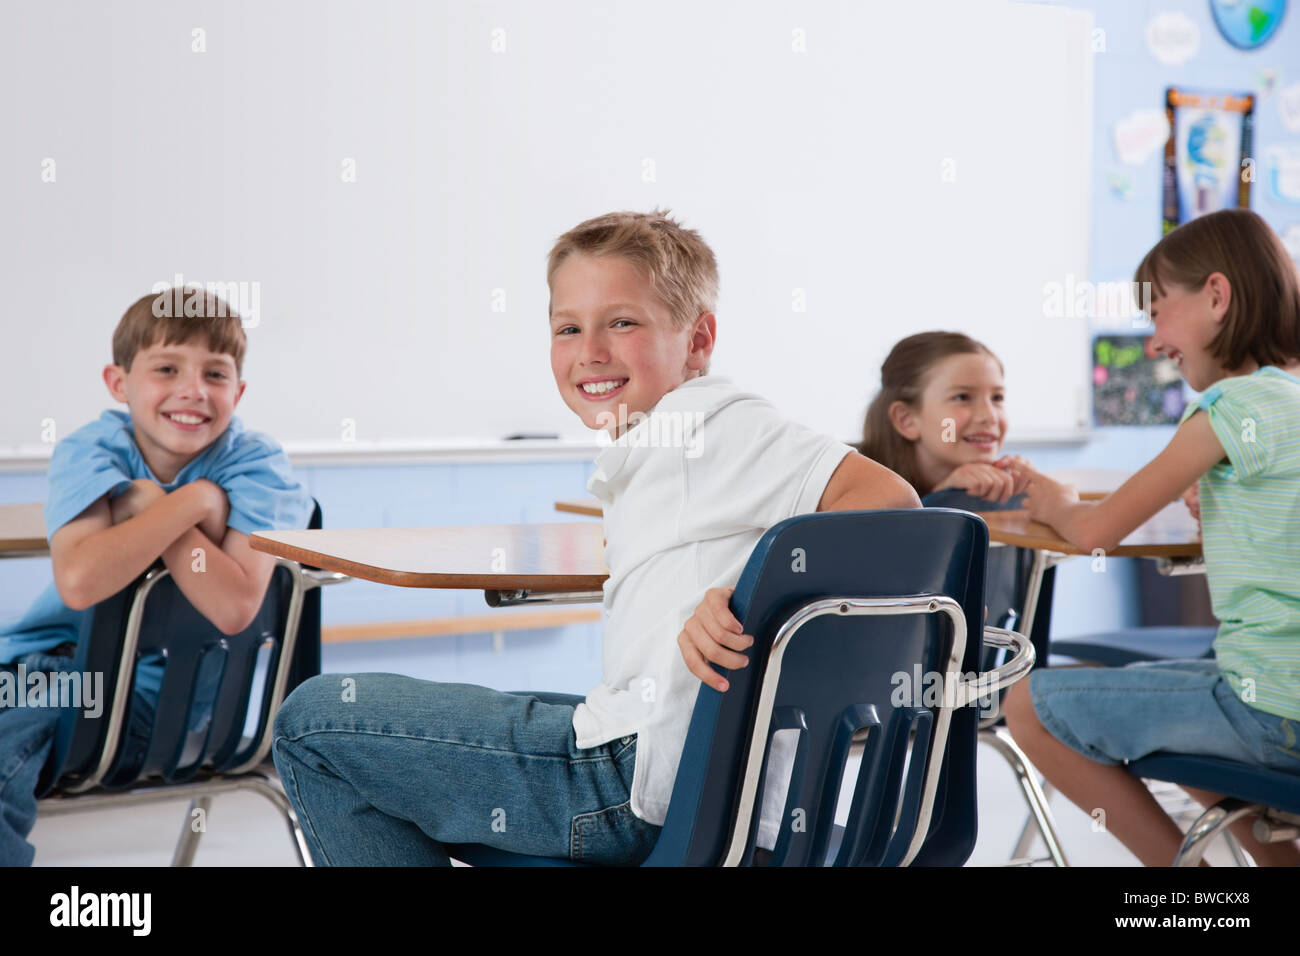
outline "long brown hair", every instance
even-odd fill
[[[862,454],[889,468],[909,482],[921,497],[930,491],[920,474],[914,441],[908,440],[895,429],[890,419],[889,410],[895,401],[901,401],[917,410],[931,371],[937,363],[953,355],[968,354],[986,354],[1002,365],[995,354],[981,343],[961,332],[922,332],[905,338],[895,345],[881,366],[881,389],[869,405],[865,419],[863,438],[858,448]]]
[[[1192,291],[1200,291],[1213,271],[1225,275],[1231,287],[1230,301],[1219,331],[1209,345],[1209,354],[1229,371],[1241,368],[1249,359],[1260,365],[1288,365],[1300,357],[1300,296],[1296,267],[1282,243],[1260,216],[1246,209],[1225,209],[1190,220],[1163,237],[1146,255],[1134,274],[1141,303],[1141,284],[1149,282],[1159,295],[1166,295],[1165,284],[1171,282]]]

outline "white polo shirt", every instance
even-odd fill
[[[791,516],[815,511],[830,478],[851,447],[784,419],[767,401],[737,389],[727,378],[706,376],[688,381],[664,396],[652,412],[599,454],[587,489],[604,503],[605,559],[611,575],[604,586],[605,627],[602,650],[602,680],[573,714],[578,747],[590,748],[623,736],[638,735],[631,808],[637,816],[659,826],[664,820],[700,681],[686,667],[676,639],[709,588],[735,585],[757,541],[768,528]],[[776,821],[765,834],[770,847]]]

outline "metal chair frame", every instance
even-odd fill
[[[942,613],[949,617],[954,633],[942,679],[941,702],[935,720],[934,743],[929,756],[918,817],[908,849],[900,865],[907,866],[915,858],[928,834],[952,712],[1026,676],[1034,663],[1034,650],[1026,636],[1002,628],[984,627],[984,640],[989,645],[1015,650],[1015,656],[1004,665],[982,673],[973,681],[958,677],[967,642],[966,624],[961,605],[947,596],[893,598],[827,598],[805,604],[793,612],[777,631],[760,689],[734,828],[722,866],[738,866],[742,863],[767,751],[767,731],[771,723],[783,656],[802,627],[812,619],[829,614],[855,616]]]
[[[267,758],[272,741],[273,721],[268,719],[252,756],[227,772],[181,783],[134,786],[124,791],[102,790],[102,782],[111,767],[122,742],[122,733],[131,699],[137,649],[146,603],[155,586],[171,572],[158,566],[148,571],[132,596],[107,731],[96,766],[84,779],[59,785],[59,794],[41,799],[37,804],[40,815],[58,815],[190,798],[183,827],[172,858],[172,866],[191,866],[203,829],[191,826],[196,809],[206,814],[214,795],[244,790],[266,797],[286,821],[300,866],[313,865],[298,820]],[[270,715],[274,715],[283,701],[294,656],[305,595],[310,590],[351,580],[346,574],[304,568],[295,562],[277,557],[276,566],[289,570],[292,583],[277,667],[270,684]]]

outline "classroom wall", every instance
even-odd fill
[[[1250,90],[1271,69],[1278,90],[1295,89],[1300,75],[1283,70],[1283,64],[1300,64],[1300,12],[1290,10],[1277,36],[1263,49],[1245,54],[1228,46],[1211,23],[1207,0],[1092,0],[1071,5],[1092,10],[1106,47],[1095,54],[1095,126],[1093,144],[1092,281],[1126,278],[1141,256],[1159,237],[1160,199],[1159,149],[1138,166],[1121,164],[1114,147],[1114,125],[1138,110],[1160,108],[1165,86],[1177,82],[1217,89]],[[589,462],[549,462],[385,464],[301,467],[303,481],[321,502],[328,525],[357,527],[569,520],[553,511],[554,499],[582,496]],[[383,669],[436,679],[474,682],[505,689],[587,690],[599,674],[599,630],[594,624],[525,634],[506,634],[504,651],[493,651],[490,635],[328,646],[326,670]],[[1083,561],[1066,562],[1059,570],[1052,629],[1060,636],[1138,624],[1137,596],[1131,562],[1113,559],[1100,574]],[[324,592],[325,624],[483,613],[480,595],[413,591],[355,582]],[[1135,470],[1151,459],[1173,434],[1170,427],[1095,428],[1091,440],[1082,445],[1009,447],[1044,469],[1101,467]],[[1162,66],[1148,51],[1145,36],[1148,23],[1159,12],[1184,14],[1199,31],[1199,51],[1180,66]],[[49,579],[48,560],[0,561],[0,618],[19,613]],[[1300,150],[1300,134],[1287,131],[1280,117],[1278,91],[1257,107],[1256,154],[1274,145]],[[1252,204],[1281,234],[1300,235],[1300,208],[1273,196],[1261,180]],[[47,492],[43,472],[0,473],[0,503],[42,500]],[[863,407],[875,383],[863,380]],[[1009,387],[1015,388],[1015,368],[1008,368]],[[959,324],[937,316],[935,324]]]

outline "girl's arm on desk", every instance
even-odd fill
[[[1224,451],[1210,424],[1207,412],[1198,411],[1179,427],[1170,443],[1159,455],[1112,494],[1099,502],[1080,502],[1076,491],[1035,472],[1029,475],[1025,506],[1033,519],[1050,525],[1068,542],[1086,551],[1109,550],[1183,493],[1224,456]]]

